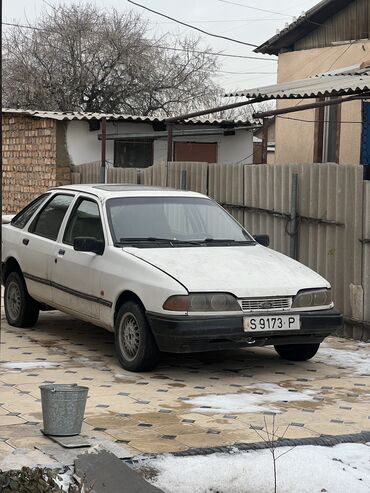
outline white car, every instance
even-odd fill
[[[209,351],[242,347],[273,345],[280,356],[290,360],[307,360],[315,355],[323,339],[342,326],[342,317],[333,306],[329,283],[319,275],[303,265],[260,244],[268,244],[268,237],[252,237],[238,222],[213,200],[198,193],[133,185],[96,184],[55,188],[35,199],[7,224],[3,225],[2,281],[5,286],[5,308],[8,324],[19,327],[29,327],[36,324],[40,310],[56,309],[114,332],[117,355],[122,367],[132,371],[152,370],[158,362],[160,351],[183,353]]]

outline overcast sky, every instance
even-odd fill
[[[207,31],[257,45],[265,41],[275,34],[277,29],[281,29],[295,17],[306,11],[316,4],[319,0],[161,0],[135,0],[141,4],[196,26]],[[228,91],[270,84],[276,82],[276,63],[273,57],[266,56],[266,60],[258,60],[238,59],[219,57],[222,64],[217,79],[218,83]],[[95,0],[94,3],[100,7],[109,9],[113,7],[120,10],[133,9],[150,21],[152,36],[170,32],[180,36],[192,34],[197,35],[195,31],[150,13],[138,7],[132,6],[125,0]],[[43,10],[48,8],[44,0],[3,0],[3,21],[24,23],[28,20],[31,24]],[[221,40],[204,35],[200,35],[204,46],[220,52],[251,56],[259,56],[253,53],[253,48],[228,41]],[[76,3],[76,0],[66,0],[62,3],[70,4]],[[52,4],[61,3],[54,0],[47,0]],[[79,1],[84,4],[84,0]]]

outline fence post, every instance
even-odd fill
[[[296,260],[298,260],[299,256],[299,227],[298,204],[298,174],[294,173],[292,176],[291,202],[291,222],[292,228],[291,237],[290,252],[290,256]]]
[[[180,185],[180,189],[183,190],[187,190],[187,170],[182,170],[181,172]]]

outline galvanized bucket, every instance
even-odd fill
[[[69,436],[78,435],[81,431],[88,391],[88,387],[80,386],[76,384],[49,384],[40,386],[43,418],[43,432],[48,435],[61,436]]]

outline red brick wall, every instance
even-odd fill
[[[64,164],[57,166],[57,126],[60,122],[48,119],[33,118],[29,116],[3,113],[3,213],[16,213],[35,197],[49,188],[57,185],[70,183],[69,173],[69,167]]]

